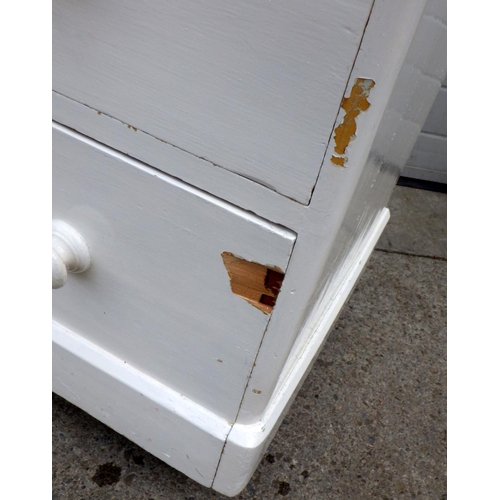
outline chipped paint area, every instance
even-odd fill
[[[334,140],[335,144],[334,150],[337,155],[332,155],[331,162],[338,166],[344,167],[348,160],[344,153],[348,146],[356,136],[357,125],[356,120],[360,113],[366,111],[370,106],[368,99],[371,90],[376,83],[370,79],[357,78],[351,90],[350,96],[343,98],[341,106],[345,111],[345,115],[341,124],[335,128]]]
[[[280,268],[267,266],[257,263],[248,261],[229,252],[223,252],[221,255],[230,279],[230,284],[232,292],[241,297],[266,314],[270,314],[273,309],[283,281],[284,275]]]
[[[332,156],[331,158],[331,162],[339,166],[344,167],[346,159],[347,158]]]

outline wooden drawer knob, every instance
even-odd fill
[[[81,235],[72,227],[66,223],[60,220],[52,220],[52,288],[56,289],[61,287],[66,283],[68,271],[75,273],[81,273],[89,269],[91,262],[91,257],[89,249]]]

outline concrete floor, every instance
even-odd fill
[[[325,346],[255,474],[239,499],[382,499],[446,499],[446,195],[397,186],[390,204],[392,217],[353,294],[343,310]],[[194,500],[227,498],[197,484],[57,396],[53,396],[53,499]]]

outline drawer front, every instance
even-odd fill
[[[53,218],[62,220],[76,229],[86,241],[92,256],[92,265],[86,273],[69,275],[66,284],[53,292],[53,318],[57,322],[194,401],[230,421],[235,417],[254,358],[273,309],[273,301],[260,290],[263,300],[259,302],[259,287],[266,286],[275,297],[280,286],[272,283],[263,284],[262,270],[269,269],[270,277],[281,276],[285,272],[295,239],[293,233],[199,191],[181,182],[55,124],[53,140]]]
[[[179,147],[222,168],[244,176],[302,203],[307,203],[311,195],[371,7],[372,0],[333,0],[272,2],[268,0],[249,1],[244,0],[203,2],[198,0],[171,2],[163,0],[101,0],[97,1],[53,0],[53,85],[55,91],[120,120],[161,140]]]

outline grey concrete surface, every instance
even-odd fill
[[[398,187],[391,202],[392,220],[352,295],[276,436],[250,482],[238,499],[386,499],[446,499],[446,260],[446,195]],[[53,396],[53,499],[194,500],[227,498],[197,484],[57,396]]]
[[[397,186],[392,195],[389,205],[391,213],[391,218],[385,231],[381,237],[376,247],[378,249],[442,258],[446,258],[447,211],[446,194],[427,191],[406,187]]]

